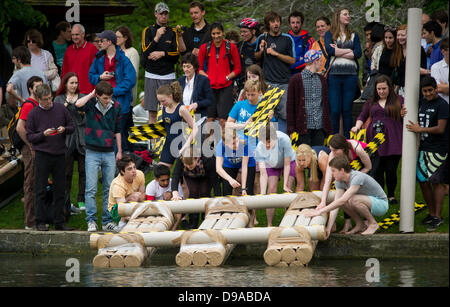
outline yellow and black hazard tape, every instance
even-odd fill
[[[381,228],[386,229],[387,229],[400,221],[400,210],[396,211],[398,212],[392,214],[390,217],[386,218],[382,221],[378,223]],[[425,206],[425,204],[421,204],[415,203],[415,207],[414,210],[416,213],[422,210]]]

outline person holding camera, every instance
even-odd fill
[[[397,202],[394,195],[397,184],[397,171],[402,151],[402,134],[403,118],[406,112],[403,106],[403,99],[394,92],[394,88],[392,82],[388,76],[384,75],[380,75],[375,82],[375,91],[373,97],[367,101],[363,107],[362,111],[357,119],[356,124],[350,131],[357,133],[368,119],[371,121],[367,128],[367,141],[371,142],[377,133],[384,133],[385,137],[385,142],[379,146],[377,151],[380,158],[378,167],[375,169],[374,178],[383,188],[386,182],[387,189],[387,193],[390,204],[396,204]],[[386,181],[383,177],[386,176]]]

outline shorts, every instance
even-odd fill
[[[444,173],[442,171],[442,167],[440,172],[437,172],[446,160],[448,154],[442,154],[424,151],[419,151],[418,156],[416,172],[416,177],[419,182],[425,182],[429,181],[432,176],[434,183],[440,183],[441,179],[437,177],[443,177]],[[438,174],[442,172],[442,175]]]
[[[171,152],[170,146],[172,140],[168,141],[166,139],[163,147],[160,154],[160,158],[159,162],[163,162],[169,164],[174,164],[175,160],[179,157],[174,157]],[[180,146],[178,148],[179,151],[181,148],[181,143]]]
[[[233,85],[224,88],[218,89],[212,89],[214,98],[213,104],[208,108],[208,117],[211,118],[228,119],[229,114],[234,104],[233,89]]]
[[[157,79],[145,78],[144,90],[145,94],[144,99],[144,109],[150,111],[155,112],[159,111],[158,110],[159,101],[157,99],[157,95],[156,94],[159,87],[166,84],[170,84],[176,80],[163,80]]]
[[[388,200],[386,199],[381,199],[376,197],[370,196],[369,197],[371,201],[371,214],[374,216],[383,216],[388,210]]]
[[[284,168],[273,168],[267,167],[266,170],[268,177],[273,176],[275,176],[279,178]],[[290,171],[289,176],[296,177],[295,174],[295,168],[296,164],[295,161],[291,161],[290,166]]]

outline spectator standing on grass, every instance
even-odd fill
[[[58,74],[61,75],[62,71],[63,62],[65,53],[71,41],[71,24],[65,21],[62,21],[56,24],[55,28],[57,35],[56,39],[51,42],[51,46],[49,50],[52,54],[54,56],[55,62],[58,68]]]
[[[407,53],[406,55],[407,43],[407,25],[405,24],[397,27],[397,40],[400,45],[402,49],[402,59],[399,67],[397,76],[392,80],[395,86],[396,93],[404,97],[404,91],[406,72],[406,59]],[[421,77],[430,73],[427,69],[427,57],[424,49],[421,47],[420,68],[420,73]]]
[[[211,41],[211,34],[210,23],[209,25],[205,18],[206,12],[204,6],[201,2],[194,1],[189,4],[189,13],[192,20],[192,25],[184,31],[183,35],[183,39],[185,43],[186,47],[185,53],[191,52],[194,56],[198,57],[199,53],[200,46],[209,41]]]
[[[121,131],[122,143],[121,141],[123,151],[131,151],[131,146],[128,140],[128,129],[133,125],[131,105],[133,97],[132,90],[136,82],[136,72],[130,60],[117,44],[117,38],[115,33],[109,29],[97,34],[100,39],[101,50],[97,53],[89,71],[89,79],[91,84],[95,85],[100,81],[105,81],[112,85],[113,89],[113,98],[119,102],[121,106],[120,127]]]
[[[42,48],[44,44],[42,33],[35,29],[31,29],[26,32],[24,38],[23,45],[27,46],[31,54],[31,66],[43,72],[46,78],[49,85],[51,85],[51,81],[57,77],[58,73],[58,69],[55,63],[52,55],[49,51]]]
[[[431,76],[436,80],[437,84],[437,90],[439,95],[449,104],[449,45],[449,41],[448,37],[443,39],[440,45],[440,48],[443,55],[443,59],[435,64],[431,67]]]
[[[384,31],[383,50],[380,57],[378,64],[378,73],[388,76],[392,80],[398,72],[399,65],[402,59],[402,49],[400,45],[397,40],[397,32],[396,28],[386,26]]]
[[[403,118],[405,114],[403,106],[403,99],[395,94],[393,85],[389,77],[385,75],[380,75],[375,82],[375,92],[372,98],[367,101],[364,105],[361,113],[358,117],[355,125],[351,130],[356,134],[370,116],[370,122],[367,129],[367,142],[372,141],[375,135],[380,132],[384,134],[386,141],[378,147],[377,152],[380,158],[378,165],[374,171],[374,179],[384,188],[385,182],[387,187],[387,194],[390,204],[397,204],[395,197],[395,192],[397,184],[397,170],[401,158],[402,150]]]
[[[277,87],[285,91],[280,100],[275,110],[275,117],[278,122],[278,131],[286,132],[287,128],[286,119],[286,106],[288,86],[291,75],[290,67],[295,63],[296,55],[294,42],[291,36],[281,32],[281,26],[282,18],[278,13],[271,11],[265,14],[264,19],[264,26],[267,32],[260,35],[257,40],[255,54],[256,60],[261,61],[266,83],[272,87]]]
[[[35,195],[35,180],[34,176],[35,172],[35,154],[31,144],[28,140],[27,135],[26,125],[29,113],[33,108],[38,106],[38,102],[35,93],[37,87],[43,84],[43,79],[34,75],[28,80],[27,85],[30,96],[22,105],[16,129],[18,134],[24,143],[23,148],[18,148],[22,155],[22,160],[24,164],[24,184],[23,188],[24,194],[24,201],[25,229],[30,230],[35,228],[35,207],[34,203]]]
[[[185,51],[186,49],[182,36],[177,33],[169,26],[169,7],[164,2],[160,2],[155,5],[154,15],[157,23],[144,29],[142,35],[142,45],[141,50],[142,64],[145,70],[145,82],[144,86],[145,92],[145,109],[149,111],[149,123],[155,123],[159,104],[156,92],[162,85],[170,84],[176,79],[175,70],[175,65],[178,61],[180,53]]]
[[[56,104],[52,102],[52,93],[51,89],[48,85],[44,84],[36,87],[35,92],[39,106],[34,108],[29,112],[26,124],[27,134],[27,138],[30,143],[35,154],[35,208],[36,228],[40,231],[47,231],[46,221],[45,216],[51,216],[55,230],[74,230],[65,224],[64,216],[65,194],[65,153],[66,149],[65,142],[66,136],[74,132],[74,128],[72,119],[68,110],[62,104]],[[51,209],[46,207],[46,194],[48,181],[50,173],[53,181],[53,196]]]
[[[71,33],[73,44],[68,47],[64,56],[61,79],[67,72],[75,72],[79,78],[80,92],[84,94],[89,94],[95,87],[89,82],[89,70],[97,52],[98,52],[97,48],[91,43],[86,41],[85,36],[85,29],[83,25],[79,24],[72,25]]]
[[[352,126],[352,107],[356,89],[358,85],[358,77],[359,67],[358,60],[362,54],[359,37],[357,33],[351,30],[350,25],[350,15],[348,9],[344,8],[339,8],[334,12],[330,30],[325,35],[325,47],[330,59],[327,64],[327,68],[331,66],[328,76],[328,93],[332,126],[334,134],[339,133],[340,127],[340,118],[342,115],[344,136],[349,139],[349,132]]]
[[[448,129],[449,107],[447,102],[438,95],[436,80],[432,76],[427,76],[422,79],[421,85],[421,89],[424,99],[419,108],[418,115],[418,122],[409,121],[406,127],[409,131],[416,133],[420,141],[416,172],[416,176],[421,188],[422,193],[429,210],[429,215],[420,223],[423,225],[428,225],[428,231],[433,231],[443,224],[443,220],[441,216],[443,202],[445,194],[445,184],[448,184]]]
[[[66,198],[70,201],[71,194],[72,180],[75,159],[77,161],[78,177],[78,186],[77,205],[80,210],[85,210],[85,186],[86,182],[85,161],[85,142],[84,138],[85,122],[85,118],[84,113],[79,111],[75,105],[76,101],[86,95],[80,93],[78,77],[75,72],[69,72],[63,77],[59,88],[56,92],[55,103],[64,105],[69,112],[72,118],[74,126],[74,132],[66,137],[66,183],[65,188],[66,194]]]
[[[326,62],[329,56],[326,52],[324,43],[324,39],[325,33],[329,31],[331,24],[330,20],[327,17],[323,16],[316,19],[315,23],[316,31],[319,36],[318,40],[315,41],[312,46],[311,49],[315,49],[317,51],[321,51],[322,53],[321,62],[321,66],[319,72],[320,73],[325,73],[326,70],[325,67]]]
[[[305,18],[302,12],[295,11],[289,14],[288,20],[290,29],[288,34],[293,38],[295,49],[295,63],[291,67],[291,74],[293,75],[302,71],[305,67],[304,56],[307,51],[311,49],[314,42],[314,38],[310,36],[306,30],[302,29],[304,22]]]
[[[238,87],[238,91],[241,91],[244,86],[244,84],[247,79],[245,73],[248,67],[252,65],[257,64],[254,51],[256,48],[256,41],[259,34],[259,24],[257,20],[253,18],[243,18],[239,24],[240,31],[240,35],[242,39],[237,45],[241,62],[241,71],[244,72],[240,74],[237,81]]]
[[[297,74],[292,77],[289,83],[287,103],[287,134],[290,135],[294,132],[299,133],[299,142],[315,146],[320,146],[324,144],[325,137],[332,133],[328,102],[328,90],[326,80],[322,75],[318,74],[321,66],[321,52],[313,49],[306,52],[304,59],[306,66],[302,72]]]
[[[117,225],[113,223],[111,215],[108,209],[108,200],[110,185],[115,176],[116,161],[122,158],[122,151],[120,129],[121,106],[118,102],[112,99],[114,90],[110,83],[103,80],[97,83],[95,90],[78,100],[75,105],[81,111],[85,112],[86,120],[85,138],[86,148],[85,168],[87,177],[86,178],[85,203],[86,209],[86,219],[88,226],[88,231],[93,232],[98,230],[97,221],[97,205],[96,196],[98,181],[98,173],[101,171],[103,193],[102,210],[102,229],[105,231],[118,231]],[[114,154],[114,142],[117,146],[117,155]]]
[[[43,72],[35,68],[31,67],[31,53],[26,47],[20,46],[14,49],[12,53],[12,61],[17,69],[9,80],[7,84],[7,93],[11,95],[19,101],[19,106],[21,106],[30,95],[29,90],[27,83],[30,78],[34,76],[37,76],[41,78],[42,82],[47,83],[47,80],[44,75]]]
[[[233,80],[238,77],[241,72],[241,63],[236,45],[224,40],[225,36],[225,32],[222,24],[214,22],[211,26],[211,33],[212,41],[204,44],[200,48],[198,59],[199,61],[199,74],[208,77],[213,93],[214,99],[213,103],[208,109],[208,122],[211,123],[217,119],[223,129],[229,113],[234,104]]]
[[[429,21],[423,25],[423,34],[425,39],[427,43],[431,44],[431,50],[429,54],[430,62],[427,68],[429,69],[434,63],[438,62],[443,59],[443,55],[440,49],[440,45],[442,38],[442,29],[440,25],[435,21]]]
[[[120,48],[130,60],[135,70],[136,74],[136,81],[132,91],[133,96],[131,101],[131,105],[135,104],[137,97],[137,89],[139,69],[139,63],[140,59],[138,51],[133,47],[133,37],[130,29],[126,26],[121,26],[116,30],[117,44]]]

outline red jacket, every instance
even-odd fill
[[[298,73],[291,77],[289,84],[286,109],[287,107],[287,134],[290,136],[294,131],[302,135],[307,134],[307,123],[306,116],[305,97],[303,83],[301,73]],[[322,75],[318,74],[322,85],[322,128],[326,136],[330,135],[332,132],[331,122],[329,110],[328,97],[327,81]]]
[[[216,49],[214,43],[211,44],[209,59],[207,67],[208,67],[208,71],[206,71],[211,84],[211,88],[216,89],[224,88],[230,86],[234,81],[227,81],[225,77],[231,73],[229,60],[226,54],[226,44],[223,40],[220,48],[219,57],[219,61],[216,61]],[[235,74],[236,78],[241,72],[241,65],[238,50],[235,44],[230,43],[230,52],[234,67],[233,70]],[[204,72],[205,64],[207,47],[207,43],[200,46],[198,59],[199,61],[199,71],[203,70]]]
[[[74,72],[78,75],[79,81],[80,92],[84,94],[89,94],[95,88],[89,81],[89,71],[92,63],[98,50],[92,43],[85,41],[81,47],[77,48],[75,44],[70,45],[67,49],[64,56],[61,79],[67,72]]]

